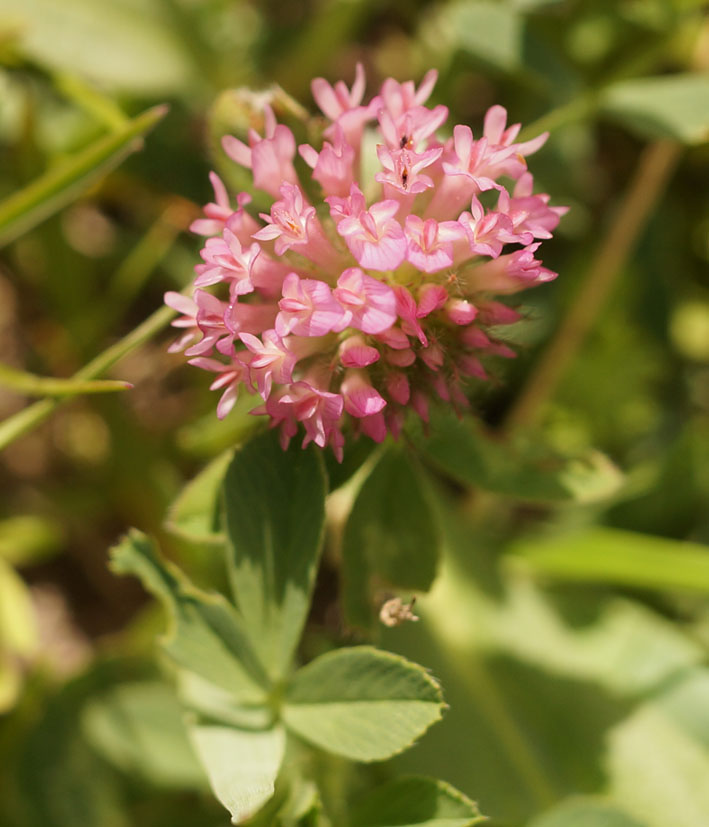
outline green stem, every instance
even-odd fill
[[[162,307],[156,311],[141,324],[119,341],[105,350],[82,368],[72,377],[72,381],[85,381],[94,379],[102,374],[126,355],[150,339],[165,326],[175,314],[173,310],[167,307]],[[0,423],[0,450],[44,421],[61,403],[77,394],[73,393],[60,400],[45,399],[31,405]]]

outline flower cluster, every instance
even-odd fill
[[[426,107],[437,76],[432,70],[418,86],[387,79],[371,102],[363,106],[364,70],[358,65],[353,87],[315,79],[312,94],[328,121],[320,150],[308,144],[297,146],[292,131],[265,105],[263,136],[251,129],[247,143],[228,135],[222,142],[228,156],[253,174],[253,186],[272,197],[270,212],[255,217],[246,209],[251,195],[240,192],[233,201],[218,175],[210,174],[215,197],[190,229],[206,238],[191,297],[168,292],[165,302],[183,315],[172,323],[185,331],[170,350],[184,350],[191,364],[217,374],[211,388],[224,391],[216,410],[219,417],[227,415],[242,388],[261,397],[254,413],[265,414],[280,428],[284,447],[303,425],[306,444],[330,445],[341,458],[346,424],[377,441],[400,432],[408,408],[426,420],[432,396],[461,409],[468,405],[463,388],[470,377],[486,379],[481,357],[515,355],[498,337],[500,328],[518,320],[520,314],[495,298],[556,278],[535,256],[542,239],[550,238],[565,208],[548,206],[549,195],[535,193],[525,159],[545,142],[546,134],[525,142],[515,142],[520,125],[506,126],[506,110],[494,105],[486,114],[483,135],[476,140],[468,126],[455,125],[452,137],[441,142],[436,134],[448,117],[446,106]],[[323,202],[311,203],[296,171],[297,153],[321,192]],[[363,180],[363,157],[375,134],[378,169],[372,180]],[[478,196],[491,190],[495,208],[484,207]]]

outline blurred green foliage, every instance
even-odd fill
[[[388,74],[403,80],[439,68],[435,98],[478,135],[487,106],[500,102],[533,133],[549,128],[553,135],[532,164],[540,189],[571,209],[545,251],[545,263],[561,277],[531,295],[519,333],[522,352],[475,400],[484,427],[453,436],[443,425],[419,457],[441,487],[425,494],[446,534],[434,590],[420,601],[422,621],[384,632],[385,644],[430,668],[443,685],[450,712],[397,766],[446,779],[477,800],[496,827],[705,827],[709,820],[709,714],[707,549],[709,522],[709,18],[699,0],[310,0],[288,3],[215,0],[0,0],[0,217],[12,218],[13,195],[49,181],[48,190],[20,205],[23,223],[0,253],[0,362],[41,377],[69,378],[135,328],[161,304],[163,292],[188,284],[199,244],[184,231],[209,195],[207,171],[223,161],[213,139],[234,124],[233,96],[217,98],[226,88],[280,86],[309,108],[311,77],[351,78],[357,59],[367,67],[370,91]],[[226,816],[195,771],[169,687],[152,664],[152,636],[162,622],[137,586],[108,572],[105,550],[129,524],[153,535],[197,584],[227,588],[227,574],[213,552],[212,524],[198,518],[199,487],[175,502],[167,528],[163,518],[186,481],[246,432],[246,418],[238,413],[217,424],[205,379],[166,351],[166,333],[125,354],[110,376],[134,384],[133,391],[48,403],[35,427],[4,449],[0,464],[0,822],[15,827],[196,827],[225,825]],[[681,142],[667,187],[659,189],[630,254],[620,260],[616,282],[559,383],[526,425],[504,443],[493,437],[532,379],[538,360],[574,303],[600,247],[616,225],[644,149],[659,139]],[[335,558],[326,556],[301,654],[308,658],[357,635],[342,624]],[[362,771],[331,760],[322,787],[343,807],[349,793],[387,780],[388,764]],[[127,139],[144,132],[140,113],[165,102],[171,109],[138,146]],[[31,401],[2,383],[0,416],[8,421]],[[552,497],[529,497],[541,468]],[[341,483],[365,458],[346,459]]]

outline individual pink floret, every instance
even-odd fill
[[[340,258],[325,235],[316,213],[315,208],[307,203],[299,187],[285,182],[280,188],[282,199],[277,201],[272,205],[270,214],[259,214],[268,224],[252,236],[258,241],[275,241],[274,247],[276,255],[281,256],[291,249],[310,259],[315,264],[325,269],[336,268],[340,262]]]
[[[293,418],[304,425],[306,434],[303,444],[304,448],[311,441],[323,448],[327,445],[333,432],[339,430],[339,422],[344,406],[344,401],[341,395],[322,390],[305,381],[300,381],[290,385],[288,391],[279,398],[279,405],[290,407]]]
[[[404,286],[398,286],[394,289],[397,302],[397,313],[402,322],[402,329],[407,335],[416,336],[425,348],[428,344],[428,339],[419,321],[418,314],[418,308],[416,302],[409,291]]]
[[[220,341],[229,341],[229,332],[223,319],[228,306],[204,290],[196,290],[191,299],[174,292],[165,293],[165,303],[185,315],[173,322],[173,326],[185,328],[185,333],[170,347],[169,352],[184,350],[186,356],[196,356],[211,352]]]
[[[307,203],[299,187],[287,183],[280,186],[279,193],[283,197],[272,205],[270,215],[261,213],[260,217],[267,222],[266,226],[254,234],[253,238],[259,241],[275,241],[275,252],[279,257],[292,247],[308,245],[309,239],[309,224],[315,217],[315,208]]]
[[[418,301],[416,313],[418,319],[424,318],[444,306],[448,300],[448,292],[443,285],[428,283],[422,286],[418,293]]]
[[[341,115],[355,108],[361,103],[365,89],[365,76],[364,69],[361,63],[357,63],[354,82],[351,91],[343,81],[337,81],[333,88],[324,78],[316,78],[312,81],[311,88],[314,99],[324,114],[331,120],[336,122]]]
[[[331,288],[324,282],[314,279],[301,279],[296,273],[291,273],[285,279],[283,285],[283,297],[278,304],[280,310],[275,321],[275,329],[279,336],[285,336],[291,333],[300,336],[321,336],[335,330],[342,330],[347,324],[347,314],[333,296]]]
[[[447,106],[437,106],[432,111],[423,106],[415,106],[396,118],[392,116],[388,110],[381,110],[378,115],[380,130],[389,149],[406,149],[414,151],[424,142],[432,136],[446,120],[448,113]]]
[[[465,232],[469,240],[470,252],[476,255],[485,255],[495,258],[500,254],[505,244],[514,243],[530,244],[534,236],[530,233],[515,233],[511,218],[502,212],[492,211],[486,213],[477,197],[473,195],[470,212],[465,212],[460,215],[458,222]]]
[[[353,255],[361,267],[378,271],[395,270],[405,258],[407,245],[402,227],[394,217],[399,210],[400,204],[393,200],[385,200],[372,205],[369,210],[362,211],[356,216],[342,218],[337,225],[337,231],[342,236]]]
[[[411,196],[424,192],[434,186],[432,178],[420,172],[435,162],[441,156],[442,148],[438,147],[418,154],[408,149],[398,149],[392,150],[380,144],[377,148],[377,155],[384,171],[375,175],[375,180],[385,185],[385,195],[389,195],[388,187],[402,194]]]
[[[374,99],[380,109],[386,110],[391,118],[395,121],[412,109],[425,103],[433,90],[438,76],[437,70],[432,69],[425,75],[417,90],[413,81],[407,81],[401,84],[392,78],[385,79],[379,95]]]
[[[353,335],[342,341],[339,350],[340,363],[345,367],[356,368],[364,368],[374,363],[380,359],[380,352],[377,348],[367,345],[362,337],[358,335]]]
[[[366,123],[372,119],[374,112],[374,106],[360,106],[365,88],[365,76],[363,67],[359,62],[356,67],[354,83],[350,91],[344,82],[338,81],[333,87],[323,78],[315,78],[311,85],[313,97],[323,112],[334,123],[325,132],[325,136],[332,139],[337,129],[341,129],[347,141],[355,150],[356,156],[359,155],[361,138]]]
[[[512,294],[536,284],[551,281],[557,277],[556,273],[542,266],[541,262],[533,256],[539,246],[538,242],[529,246],[480,265],[470,275],[467,281],[469,289],[473,289],[501,294]]]
[[[313,170],[312,178],[321,184],[324,193],[329,196],[345,196],[350,192],[350,188],[354,181],[355,150],[346,142],[342,128],[336,124],[333,143],[324,142],[322,150],[318,153],[312,146],[305,144],[299,147],[300,154],[303,159]]]
[[[254,186],[276,197],[283,182],[298,184],[298,177],[293,165],[296,149],[295,139],[290,129],[283,125],[277,124],[272,109],[267,104],[264,108],[265,126],[265,135],[263,139],[253,128],[249,132],[249,146],[233,136],[227,135],[222,140],[222,145],[226,154],[240,165],[252,170]]]
[[[401,405],[406,405],[410,397],[410,384],[405,373],[398,371],[392,371],[387,375],[386,386],[386,391],[393,401]]]
[[[262,335],[262,341],[250,333],[240,333],[239,338],[253,355],[249,361],[249,372],[250,380],[255,383],[261,396],[266,400],[270,394],[273,382],[280,384],[286,384],[290,382],[297,359],[296,355],[288,348],[287,340],[282,339],[274,330],[266,330]]]
[[[389,328],[397,319],[395,294],[391,288],[377,279],[367,275],[360,268],[348,268],[341,275],[334,290],[333,295],[345,312],[346,321],[345,326],[353,327],[369,334],[379,333]]]
[[[434,273],[452,266],[454,262],[454,243],[468,241],[464,228],[457,222],[449,221],[439,222],[432,218],[424,220],[417,215],[411,214],[406,217],[405,228],[405,233],[407,241],[407,251],[406,258],[414,266],[426,273]]]
[[[182,315],[170,323],[172,327],[184,329],[181,334],[168,348],[169,353],[181,352],[190,344],[202,338],[202,334],[197,324],[196,317],[198,307],[193,299],[175,291],[169,291],[164,294],[165,304]]]
[[[197,357],[189,360],[189,364],[219,374],[210,386],[210,390],[220,390],[224,391],[217,405],[216,413],[219,419],[224,419],[233,408],[238,399],[240,388],[247,378],[247,367],[243,362],[238,354],[234,354],[230,364],[225,364],[217,360],[204,357]]]
[[[340,388],[344,399],[344,408],[351,415],[358,418],[368,417],[379,413],[387,404],[385,399],[373,388],[364,371],[351,369],[346,372]]]
[[[205,218],[194,220],[190,225],[189,230],[196,234],[206,236],[218,235],[222,232],[227,221],[234,212],[225,186],[219,176],[214,172],[210,172],[209,176],[215,195],[215,201],[205,205],[203,209]],[[240,193],[237,197],[238,209],[241,209],[253,199],[246,193]]]
[[[505,189],[500,190],[497,210],[509,217],[514,231],[519,237],[519,243],[530,243],[532,238],[545,239],[552,237],[552,232],[557,226],[561,217],[568,211],[568,207],[548,207],[550,196],[546,194],[533,195],[533,177],[529,172],[522,174],[516,184],[511,198]],[[528,241],[522,239],[531,235]]]
[[[227,282],[229,286],[231,295],[241,295],[252,292],[254,288],[251,278],[252,267],[261,250],[260,245],[253,243],[245,250],[238,239],[226,226],[222,236],[209,238],[201,252],[206,266],[200,267],[200,271],[194,283],[198,287],[208,286],[221,282]]]

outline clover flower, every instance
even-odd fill
[[[242,389],[261,398],[252,413],[267,415],[279,427],[284,448],[303,426],[303,445],[330,446],[341,459],[347,428],[378,441],[400,433],[408,409],[427,421],[430,398],[439,399],[461,410],[468,406],[465,390],[469,381],[487,379],[483,357],[515,355],[500,339],[500,329],[520,319],[520,313],[497,299],[557,277],[535,257],[541,240],[549,238],[567,208],[549,206],[547,194],[533,194],[533,180],[524,159],[543,145],[547,133],[527,142],[515,142],[520,125],[506,126],[507,111],[495,105],[486,113],[482,137],[475,139],[469,126],[456,125],[447,141],[436,136],[449,115],[446,106],[425,107],[437,77],[431,70],[419,85],[387,79],[369,104],[362,105],[365,86],[364,70],[358,65],[352,89],[317,78],[312,85],[313,97],[328,120],[320,150],[307,144],[297,147],[292,130],[277,121],[268,103],[264,107],[264,135],[250,129],[247,144],[230,135],[223,139],[224,150],[234,162],[252,171],[253,186],[272,197],[270,211],[255,218],[247,209],[252,197],[243,191],[232,199],[217,174],[210,175],[215,197],[190,229],[207,238],[196,271],[193,298],[168,292],[165,302],[183,315],[172,323],[183,331],[170,350],[184,350],[191,364],[216,374],[211,387],[223,391],[216,414],[226,417]],[[379,171],[368,181],[362,173],[370,135],[376,135]],[[296,151],[315,184],[303,185],[296,169]],[[496,207],[485,208],[478,197],[484,191],[497,191]],[[321,190],[321,200],[309,200],[306,192]]]

